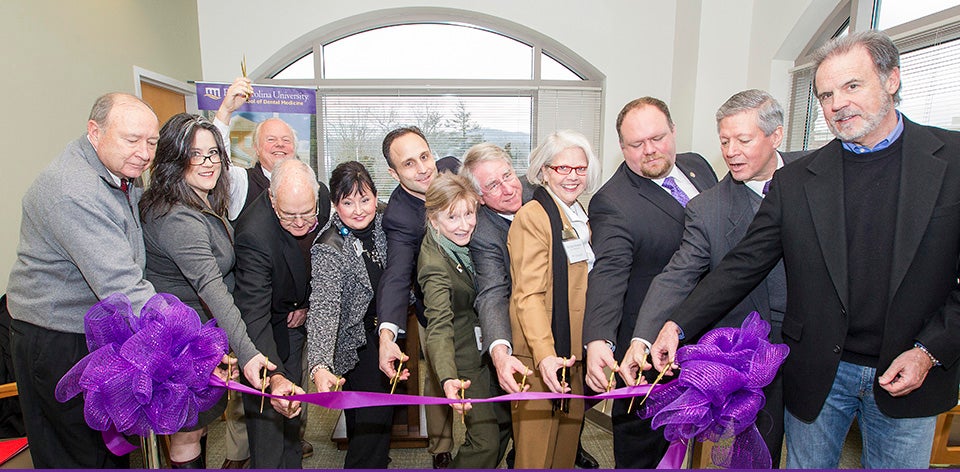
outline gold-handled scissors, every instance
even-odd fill
[[[666,372],[670,371],[674,367],[674,362],[670,361],[667,365],[659,374],[651,385],[650,388],[641,401],[640,405],[638,407],[643,405],[645,401],[649,396],[652,391],[653,387],[657,385],[661,381],[664,376]]]
[[[270,361],[265,357],[264,367],[261,370],[261,395],[266,394],[265,393],[267,382],[267,370],[266,365]],[[260,413],[262,414],[263,410],[265,397],[261,396]]]
[[[639,386],[642,380],[643,370],[645,365],[645,361],[646,355],[640,360],[639,368],[636,381],[634,386]],[[634,395],[629,403],[627,412],[628,414],[631,412],[635,399]]]
[[[611,370],[608,380],[606,391],[608,393],[610,392],[615,384],[615,376],[617,365],[615,361],[613,368]],[[604,413],[608,402],[609,401],[604,399],[601,412]]]
[[[527,369],[525,365],[524,368],[524,372],[521,380],[520,387],[520,392],[522,393],[524,388],[526,384],[527,373]],[[514,402],[514,408],[517,409],[519,405],[519,401],[515,401],[517,402]]]
[[[567,371],[568,369],[566,365],[567,358],[562,356],[561,381],[561,394],[565,388],[566,384]],[[565,399],[561,398],[559,404],[560,402],[560,409],[564,410]]]
[[[460,379],[460,390],[459,394],[461,401],[461,406],[463,409],[463,404],[462,402],[465,398],[465,392],[464,383],[462,379]],[[461,409],[461,423],[465,425],[465,410]]]
[[[393,394],[398,383],[401,375],[403,364],[403,360],[399,358],[399,364],[397,368],[396,373],[391,382],[391,388],[390,393]],[[404,355],[401,353],[402,357]]]

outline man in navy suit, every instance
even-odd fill
[[[587,384],[593,391],[602,392],[608,388],[604,367],[614,368],[630,343],[638,311],[653,278],[660,273],[680,244],[683,231],[684,207],[689,199],[716,184],[717,178],[711,167],[699,154],[690,153],[676,154],[675,138],[676,130],[667,105],[657,98],[644,97],[626,104],[617,118],[617,129],[625,161],[590,201],[589,214],[596,263],[589,275],[586,308],[582,333],[586,346]],[[612,412],[615,464],[617,468],[655,468],[668,445],[662,434],[650,428],[650,420],[643,420],[626,412],[629,401],[616,400]]]
[[[387,261],[376,295],[377,311],[380,323],[380,343],[379,347],[380,369],[391,378],[396,374],[395,361],[406,358],[396,343],[400,328],[405,329],[412,288],[415,299],[414,305],[420,326],[420,345],[424,355],[427,373],[422,394],[426,396],[444,396],[435,375],[430,367],[429,357],[424,340],[426,321],[423,315],[422,293],[416,278],[417,262],[426,224],[424,203],[426,190],[438,172],[438,167],[456,173],[459,168],[459,160],[447,156],[437,163],[421,130],[414,126],[395,129],[388,133],[383,141],[382,152],[389,166],[389,174],[400,183],[391,195],[382,223],[388,242]],[[434,456],[434,468],[446,468],[452,460],[452,410],[445,405],[431,405],[426,407],[427,432],[429,439],[428,451]]]
[[[956,406],[960,368],[960,287],[960,133],[916,124],[896,110],[900,86],[899,53],[890,38],[876,31],[864,31],[833,40],[815,53],[815,89],[827,124],[837,139],[777,172],[747,235],[678,307],[652,347],[654,366],[661,370],[673,358],[681,333],[698,332],[758,285],[782,256],[787,278],[787,307],[781,332],[791,351],[783,366],[788,468],[836,468],[844,440],[855,416],[863,438],[863,466],[867,468],[928,468],[936,415]]]
[[[652,282],[638,315],[632,342],[620,366],[620,374],[627,384],[634,385],[641,361],[648,369],[651,364],[645,360],[650,344],[674,309],[692,292],[701,278],[721,261],[724,255],[742,239],[762,200],[775,171],[805,153],[779,153],[777,149],[783,138],[783,110],[779,103],[765,91],[753,89],[736,93],[720,107],[716,114],[721,151],[730,172],[715,186],[692,199],[686,207],[684,235],[679,248],[665,268]],[[766,280],[731,310],[708,327],[730,326],[739,327],[748,314],[756,310],[771,325],[770,341],[782,344],[780,331],[786,306],[786,282],[781,262]],[[758,414],[757,425],[768,446],[774,467],[779,467],[783,436],[782,382],[778,376],[764,391],[766,398],[764,413]],[[686,333],[697,338],[700,333]]]

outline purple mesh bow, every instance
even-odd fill
[[[197,424],[198,413],[214,406],[225,390],[207,385],[210,375],[228,349],[227,339],[222,329],[216,327],[214,319],[202,325],[196,312],[171,294],[157,294],[144,305],[139,317],[133,315],[129,299],[124,294],[116,293],[96,304],[85,315],[85,330],[89,353],[61,378],[55,391],[56,400],[64,402],[83,392],[85,420],[92,429],[105,432],[115,430],[128,435],[147,435],[151,429],[158,434],[170,434]]]
[[[766,402],[762,389],[772,381],[789,351],[787,345],[770,343],[767,339],[771,326],[753,311],[744,321],[740,328],[717,328],[706,333],[697,344],[681,347],[676,354],[677,363],[683,367],[676,381],[666,384],[659,394],[650,396],[643,411],[645,417],[653,416],[653,428],[664,426],[664,436],[668,441],[709,440],[717,443],[712,450],[712,460],[716,466],[732,468],[771,468],[770,454],[755,424],[757,414]]]

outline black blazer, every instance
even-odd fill
[[[671,317],[680,325],[696,331],[727,310],[761,281],[782,255],[787,275],[788,304],[783,326],[784,339],[791,351],[783,366],[785,405],[798,418],[811,422],[819,413],[830,389],[841,357],[848,324],[846,313],[848,286],[841,143],[835,140],[778,172],[746,236],[703,281]],[[932,416],[956,406],[960,350],[960,290],[957,285],[960,260],[960,133],[918,125],[904,118],[903,153],[894,237],[894,253],[889,287],[877,287],[890,292],[877,373],[879,377],[897,356],[913,347],[915,340],[924,344],[944,365],[932,368],[920,388],[903,397],[892,397],[874,381],[874,397],[880,410],[893,418]]]
[[[269,199],[269,193],[263,191],[248,207],[235,222],[236,286],[233,293],[235,302],[247,327],[247,332],[257,349],[278,366],[277,371],[285,374],[288,379],[300,379],[301,372],[286,372],[283,365],[290,353],[286,320],[289,312],[308,306],[310,291],[310,262],[305,259],[296,239],[281,227]],[[329,218],[329,190],[321,182],[319,191],[318,228],[323,227]]]
[[[615,358],[620,361],[631,339],[638,312],[651,282],[662,270],[679,247],[684,227],[684,209],[672,196],[651,180],[637,175],[623,163],[609,180],[592,198],[589,205],[589,216],[596,262],[589,275],[583,330],[583,344],[596,340],[610,340],[616,342]],[[676,164],[699,191],[704,191],[717,183],[716,175],[704,158],[694,152],[676,155]]]

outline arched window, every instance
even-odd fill
[[[817,149],[834,138],[825,124],[820,106],[813,94],[813,66],[811,62],[811,54],[829,39],[855,31],[873,28],[881,29],[892,38],[900,51],[902,92],[899,109],[911,119],[920,123],[960,131],[960,27],[960,0],[927,0],[920,2],[905,0],[850,0],[839,5],[798,59],[792,75],[791,103],[788,111],[787,150]]]
[[[284,47],[253,74],[258,83],[317,86],[318,175],[325,179],[338,162],[357,159],[369,168],[384,199],[395,186],[381,152],[381,141],[388,131],[399,126],[416,125],[423,130],[436,156],[461,156],[472,145],[487,140],[508,150],[519,173],[526,171],[529,154],[540,136],[565,127],[585,133],[599,154],[604,76],[597,69],[554,40],[521,25],[480,13],[442,8],[406,8],[368,13],[323,26]]]

